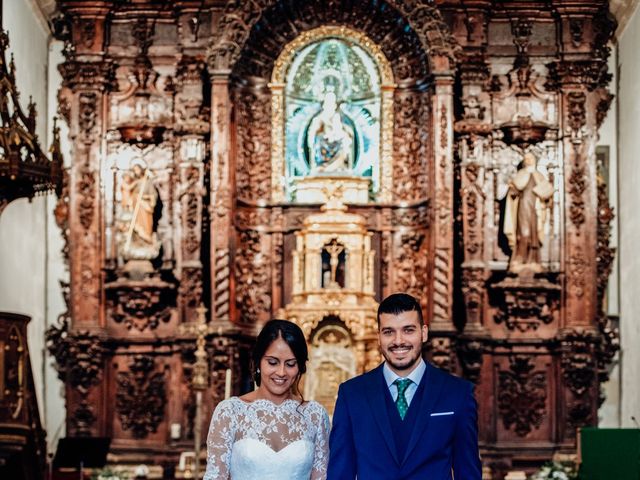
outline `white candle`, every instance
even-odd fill
[[[225,378],[225,394],[224,398],[226,399],[230,398],[231,394],[231,369],[227,368],[229,369],[226,369]]]
[[[179,423],[172,423],[170,426],[170,437],[172,440],[176,440],[180,439],[181,435],[181,424]]]

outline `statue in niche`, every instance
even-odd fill
[[[155,187],[152,182],[150,171],[142,163],[136,162],[123,174],[121,188],[121,210],[119,218],[121,235],[120,250],[123,259],[130,261],[150,261],[159,255],[160,245],[155,228],[155,216],[158,203],[158,195]],[[145,269],[151,268],[149,264]]]
[[[334,238],[322,249],[322,288],[336,289],[345,287],[345,264],[346,260],[345,253],[345,248]]]
[[[544,234],[544,226],[550,201],[554,193],[553,186],[545,176],[537,170],[537,159],[533,153],[525,152],[523,159],[522,166],[509,181],[509,189],[507,193],[503,230],[508,240],[512,252],[509,264],[509,271],[518,274],[527,271],[537,273],[542,270],[541,263],[540,250]]]
[[[322,404],[332,415],[338,389],[340,384],[356,374],[356,360],[348,331],[341,325],[327,325],[314,334],[310,351],[310,359],[305,382],[305,394]]]
[[[353,170],[354,160],[354,130],[346,121],[339,108],[336,94],[330,89],[324,93],[321,111],[311,120],[307,135],[307,146],[310,160],[311,174],[324,173],[345,173]]]

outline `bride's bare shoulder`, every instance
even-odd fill
[[[250,403],[258,399],[257,395],[255,390],[250,392],[249,392],[237,398],[247,403]]]

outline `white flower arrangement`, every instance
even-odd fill
[[[558,462],[555,461],[546,463],[538,472],[529,477],[529,480],[577,480],[577,473],[575,467],[572,463]]]
[[[91,480],[129,480],[129,476],[121,472],[114,471],[107,467],[103,469],[98,471],[94,471],[91,477]]]

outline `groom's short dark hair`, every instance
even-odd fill
[[[396,293],[388,296],[379,305],[377,313],[377,317],[378,329],[380,326],[380,314],[388,314],[397,315],[405,312],[416,311],[419,319],[420,326],[424,326],[424,322],[422,313],[422,309],[417,299],[410,295],[405,293]]]

